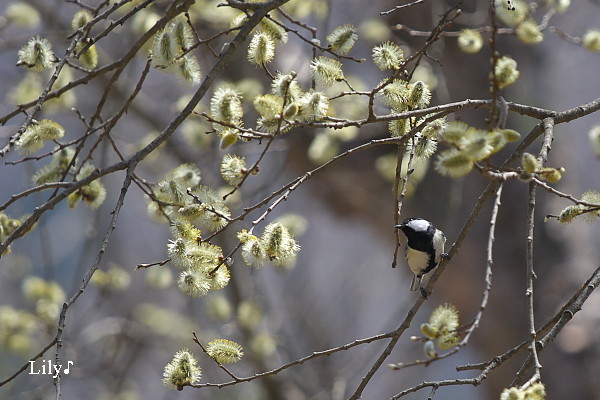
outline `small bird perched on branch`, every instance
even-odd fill
[[[410,290],[415,291],[419,288],[422,295],[426,300],[429,295],[422,285],[423,276],[434,269],[438,265],[442,258],[449,257],[444,251],[446,238],[443,232],[435,227],[431,222],[421,218],[409,218],[394,227],[401,230],[406,236],[408,240],[405,251],[405,257],[411,270],[414,274]]]

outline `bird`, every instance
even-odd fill
[[[409,218],[394,227],[400,230],[404,233],[408,240],[405,250],[405,257],[409,267],[414,275],[410,286],[411,291],[415,291],[419,288],[422,296],[427,300],[428,294],[422,285],[423,276],[431,271],[438,265],[442,258],[448,258],[448,256],[444,251],[444,246],[446,241],[446,237],[442,231],[438,229],[430,222],[422,218]]]

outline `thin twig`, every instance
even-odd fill
[[[543,188],[549,192],[563,198],[569,199],[571,201],[576,204],[582,205],[587,207],[596,208],[600,207],[600,204],[584,201],[573,196],[573,195],[562,192],[550,186],[545,182],[535,177],[530,178],[535,182],[538,186]]]
[[[16,201],[29,195],[37,192],[49,189],[62,188],[68,187],[71,184],[67,182],[49,182],[33,187],[22,192],[11,196],[10,199],[0,206],[0,211],[4,210],[9,206]]]
[[[396,171],[393,188],[393,220],[395,226],[400,224],[401,209],[403,198],[401,194],[406,186],[406,181],[402,180],[403,184],[403,189],[400,188],[402,164],[406,146],[400,143],[397,150],[396,167]],[[400,242],[401,237],[398,229],[395,229],[395,242],[396,244],[392,261],[392,268],[397,267],[399,250],[401,245]],[[408,177],[408,171],[409,167],[407,165],[407,179]]]
[[[135,269],[136,270],[144,269],[149,268],[153,266],[163,266],[172,260],[169,258],[158,262],[150,263],[142,263],[137,265]]]
[[[192,386],[197,388],[210,387],[215,387],[220,388],[237,384],[237,383],[246,382],[265,377],[275,375],[294,366],[303,364],[313,359],[331,355],[343,351],[345,351],[357,346],[370,343],[392,337],[395,333],[395,331],[377,335],[363,339],[359,339],[341,346],[336,347],[321,351],[316,351],[307,356],[298,359],[266,372],[258,373],[251,376],[239,378],[237,380],[221,383],[206,383],[194,385]]]
[[[569,43],[574,44],[580,46],[582,46],[582,38],[580,37],[573,36],[568,34],[561,29],[555,26],[551,26],[550,28],[549,26],[549,31],[554,33],[562,39]]]
[[[496,75],[496,68],[499,57],[498,53],[496,50],[496,44],[499,26],[498,28],[496,17],[496,0],[490,0],[489,11],[491,26],[491,37],[489,41],[491,55],[490,86],[492,101],[490,113],[488,119],[488,128],[492,129],[498,120],[497,109],[497,103],[499,87]]]
[[[541,365],[538,358],[536,343],[536,334],[534,314],[534,300],[533,296],[534,292],[534,280],[536,277],[534,269],[533,253],[534,235],[534,228],[536,184],[530,181],[528,197],[529,198],[527,216],[526,260],[526,278],[527,286],[526,290],[529,328],[529,334],[531,335],[530,348],[531,354],[535,362],[535,373],[532,380],[540,380],[540,373]]]
[[[394,7],[394,8],[387,11],[380,12],[380,15],[387,15],[404,8],[413,6],[423,2],[426,0],[415,0],[411,2],[403,5],[398,5]]]
[[[398,31],[403,31],[409,34],[410,36],[425,37],[429,36],[432,32],[426,31],[416,30],[401,24],[396,24],[391,28]],[[462,31],[449,31],[447,30],[440,34],[444,37],[456,37],[460,35]],[[482,32],[490,32],[494,29],[490,26],[481,26],[472,28],[473,31]],[[514,28],[498,28],[497,31],[498,34],[514,34]]]
[[[56,341],[56,347],[55,360],[57,365],[60,365],[60,351],[62,347],[62,336],[64,331],[67,311],[77,300],[87,287],[93,275],[99,267],[101,261],[111,239],[113,233],[116,228],[118,217],[121,209],[124,203],[127,192],[132,180],[132,175],[138,162],[133,161],[128,167],[126,176],[121,189],[120,195],[114,208],[111,213],[112,215],[110,223],[94,262],[89,269],[86,275],[83,279],[79,289],[68,301],[63,304],[59,319],[55,341]],[[59,399],[60,395],[60,374],[56,374],[55,383],[57,390],[56,398]]]
[[[209,122],[221,125],[227,127],[235,129],[241,133],[240,137],[247,139],[256,139],[260,140],[274,136],[263,132],[248,128],[244,128],[236,124],[229,122],[216,120],[211,117],[205,112],[195,112],[193,113],[205,118]]]
[[[527,222],[527,232],[526,261],[527,273],[526,277],[527,287],[526,291],[528,312],[529,332],[531,336],[530,349],[530,357],[534,366],[534,374],[526,385],[541,379],[541,371],[542,366],[539,360],[536,339],[536,335],[534,311],[534,280],[536,276],[534,269],[533,253],[534,237],[535,206],[537,185],[534,180],[529,183]],[[541,167],[545,162],[553,140],[554,119],[550,118],[546,118],[542,121],[544,137],[538,158],[538,163]],[[522,376],[526,368],[524,365],[516,376]]]
[[[492,285],[493,252],[493,246],[495,239],[495,232],[498,215],[501,203],[501,200],[503,185],[500,181],[496,190],[490,222],[487,247],[486,250],[486,268],[484,280],[485,284],[480,305],[474,321],[467,331],[464,337],[458,346],[461,347],[467,344],[471,335],[478,326],[479,326],[481,318],[487,306]]]

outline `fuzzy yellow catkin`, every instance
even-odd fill
[[[283,266],[287,261],[291,261],[296,255],[300,248],[287,229],[280,222],[275,222],[267,225],[264,230],[263,234],[261,238],[261,243],[266,253],[275,264]]]
[[[298,106],[296,103],[292,103],[288,105],[284,111],[283,115],[284,119],[289,120],[293,118],[298,112],[299,111]]]
[[[372,49],[372,58],[376,66],[382,71],[387,69],[394,70],[400,69],[404,62],[404,52],[399,46],[394,43],[388,41],[377,46]]]
[[[587,202],[592,204],[596,204],[600,205],[600,193],[596,191],[592,190],[588,190],[582,194],[581,199],[582,201]],[[590,223],[596,222],[600,216],[600,209],[597,207],[586,207],[586,211],[584,215],[585,220]]]
[[[550,183],[555,183],[559,181],[562,177],[561,170],[553,168],[548,167],[546,168],[542,168],[540,172],[540,177],[544,180]]]
[[[181,239],[186,243],[191,243],[196,244],[201,238],[201,230],[197,228],[189,221],[183,218],[178,218],[171,222],[170,226],[170,230],[173,237],[177,240]]]
[[[455,149],[446,150],[439,155],[435,164],[435,168],[440,174],[452,177],[459,177],[468,174],[473,168],[473,160],[467,155]]]
[[[331,86],[334,82],[344,80],[344,75],[342,69],[342,63],[336,60],[324,56],[320,56],[312,60],[310,66],[310,72],[312,77],[320,84],[327,87]]]
[[[193,46],[194,42],[194,35],[192,29],[185,18],[177,18],[171,23],[170,28],[173,31],[173,35],[179,48],[179,51],[183,52],[187,50]]]
[[[524,153],[522,157],[521,163],[524,170],[529,173],[534,173],[538,168],[538,162],[537,158],[533,155],[529,153]]]
[[[63,127],[59,124],[51,120],[47,119],[40,120],[35,126],[36,132],[42,140],[55,140],[63,137],[65,132]]]
[[[502,393],[501,392],[500,400],[524,400],[524,396],[523,394],[518,388],[512,387],[513,388],[504,389]]]
[[[530,44],[535,44],[540,43],[543,39],[543,34],[539,28],[536,21],[530,18],[521,23],[516,27],[515,32],[517,36],[523,43]]]
[[[235,342],[225,339],[217,339],[212,341],[207,344],[206,349],[207,354],[218,362],[222,364],[229,364],[237,362],[242,358],[244,354],[242,346]]]
[[[301,96],[299,100],[300,108],[297,119],[304,122],[308,122],[320,120],[327,115],[329,107],[329,100],[323,93],[314,91],[311,88],[308,92]]]
[[[99,180],[95,180],[88,185],[82,187],[81,190],[82,202],[92,209],[96,209],[102,205],[106,198],[106,190],[103,184]]]
[[[483,45],[483,39],[481,35],[478,31],[471,29],[463,29],[459,34],[457,41],[458,47],[464,52],[469,54],[473,54],[479,52]]]
[[[288,39],[288,35],[286,31],[282,26],[277,23],[277,20],[274,16],[269,18],[263,18],[259,24],[260,29],[265,33],[269,35],[273,40],[285,44]]]
[[[91,13],[87,10],[85,9],[81,9],[75,13],[72,19],[71,24],[73,31],[75,31],[84,26],[90,21],[91,21],[93,17]]]
[[[227,286],[230,280],[230,272],[225,264],[221,264],[218,269],[214,270],[214,267],[209,273],[213,271],[212,275],[208,275],[211,279],[211,290],[215,291],[222,289]]]
[[[434,154],[437,149],[437,140],[428,138],[423,136],[419,135],[417,142],[414,146],[414,153],[416,157],[424,159],[428,159]]]
[[[545,400],[546,396],[546,392],[544,384],[540,382],[537,382],[528,387],[524,392],[525,398],[528,400]]]
[[[511,0],[510,2],[511,6],[507,6],[507,1],[496,1],[496,14],[499,19],[504,23],[509,26],[513,27],[517,25],[521,22],[527,17],[529,10],[529,6],[526,0]]]
[[[187,188],[188,187],[195,188],[200,185],[201,177],[201,172],[199,168],[192,164],[186,163],[180,165],[169,172],[167,175],[174,180],[177,185]]]
[[[507,142],[513,142],[519,140],[521,136],[520,133],[512,129],[503,129],[501,130],[497,131],[501,133],[506,141]]]
[[[407,103],[410,107],[415,108],[424,108],[428,106],[431,99],[431,93],[427,85],[422,81],[418,81],[409,85],[408,88]]]
[[[188,82],[195,85],[201,83],[203,77],[198,59],[194,54],[189,53],[182,57],[182,58],[178,64],[179,67],[177,71],[176,76],[180,78],[184,81]]]
[[[352,48],[358,39],[357,30],[353,25],[349,24],[345,24],[337,27],[327,36],[327,39],[330,44],[331,49],[343,55],[348,53]]]
[[[378,99],[386,106],[400,112],[406,109],[408,105],[407,101],[409,93],[409,87],[406,81],[398,79],[394,79],[383,87],[381,91],[377,95]],[[383,84],[385,81],[381,81],[379,85]]]
[[[93,69],[98,65],[98,52],[95,44],[92,44],[82,53],[79,59],[84,66],[88,68]],[[78,53],[86,47],[87,43],[84,41],[79,43],[76,47],[76,53]]]
[[[435,308],[432,313],[429,320],[429,324],[436,327],[440,330],[452,331],[458,328],[459,324],[459,316],[457,308],[453,305],[449,303],[444,303]]]
[[[438,328],[430,324],[426,323],[425,323],[421,325],[420,329],[423,334],[430,338],[435,338],[437,337],[439,332]]]
[[[228,129],[224,131],[223,131],[221,135],[221,139],[219,147],[221,150],[225,150],[235,143],[236,143],[239,138],[239,134],[237,130],[233,129]]]
[[[157,33],[154,37],[152,53],[154,63],[157,68],[165,69],[174,61],[177,56],[176,42],[172,32],[168,29],[164,29]]]
[[[242,249],[242,257],[246,265],[256,268],[260,268],[265,264],[268,259],[266,252],[258,237],[252,236],[253,237],[243,242]]]
[[[505,135],[499,130],[490,130],[492,131],[488,131],[488,137],[489,143],[492,147],[492,154],[497,152],[501,150],[505,145],[507,141]]]
[[[461,121],[452,121],[447,123],[444,127],[439,133],[440,139],[445,142],[458,146],[466,135],[470,127],[465,123]]]
[[[582,43],[585,48],[591,51],[596,51],[594,52],[600,51],[600,30],[596,29],[592,29],[585,33],[582,39]]]
[[[244,157],[240,157],[232,154],[226,154],[223,158],[221,163],[220,170],[222,178],[226,181],[229,185],[234,186],[240,183],[248,171]]]
[[[472,160],[477,161],[484,159],[490,155],[493,149],[486,131],[477,130],[476,133],[470,135],[466,138],[465,142],[462,146],[462,151],[465,155],[469,156]]]
[[[18,60],[17,65],[25,65],[30,71],[39,72],[51,68],[56,59],[51,47],[51,43],[47,39],[37,36],[30,39],[25,46],[22,47],[18,52]]]
[[[571,205],[573,206],[569,206],[562,210],[560,214],[558,219],[561,224],[566,224],[570,223],[573,219],[579,215],[581,215],[584,209],[584,207],[580,205]]]
[[[262,32],[257,32],[252,38],[249,45],[247,58],[251,62],[258,65],[264,65],[272,61],[275,55],[275,45],[273,40],[271,36],[267,34]]]
[[[171,362],[170,362],[165,366],[163,374],[163,384],[167,387],[172,389],[181,390],[185,386],[197,383],[201,379],[202,371],[192,353],[187,349],[182,349],[177,352]]]
[[[22,154],[32,154],[43,148],[45,141],[58,139],[64,136],[64,130],[61,125],[51,120],[45,119],[44,120],[30,124],[16,142],[16,146]]]
[[[512,84],[517,80],[520,74],[517,68],[517,64],[515,60],[508,56],[504,56],[497,60],[496,66],[494,70],[495,72],[495,77],[499,88],[503,88]]]
[[[211,290],[211,281],[206,273],[192,269],[181,271],[177,284],[180,291],[184,294],[194,298],[205,296]]]
[[[241,97],[235,89],[235,88],[229,85],[224,85],[217,89],[211,98],[210,109],[212,118],[218,121],[233,123],[239,122],[242,118],[243,112],[241,101]],[[215,124],[215,128],[219,129],[221,125]]]

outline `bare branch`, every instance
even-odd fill
[[[353,342],[340,346],[321,351],[316,351],[309,355],[291,362],[269,371],[242,378],[237,378],[237,380],[223,383],[206,383],[192,386],[197,388],[210,387],[216,387],[220,388],[233,385],[238,383],[251,381],[256,379],[278,374],[279,373],[291,367],[303,364],[306,362],[319,357],[329,356],[338,352],[344,351],[363,344],[366,344],[391,337],[395,334],[395,331],[391,332],[353,341]]]
[[[396,6],[392,9],[387,11],[380,12],[380,15],[387,15],[404,8],[413,6],[424,2],[426,0],[415,0],[411,2],[406,4]]]

